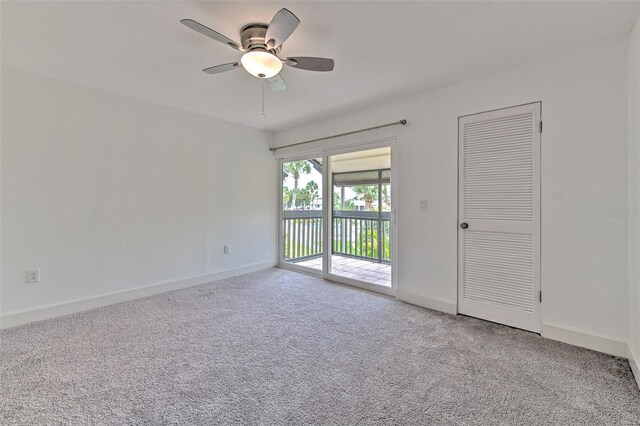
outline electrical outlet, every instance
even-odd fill
[[[230,254],[230,246],[228,245],[224,245],[223,248],[223,254]]]
[[[424,212],[428,211],[427,210],[427,200],[420,200],[419,211]]]
[[[40,270],[38,269],[34,269],[30,270],[26,270],[26,283],[35,283],[40,282]]]

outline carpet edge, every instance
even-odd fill
[[[18,312],[10,313],[0,316],[0,329],[6,329],[12,327],[97,308],[114,304],[190,287],[267,269],[275,266],[275,262],[268,261],[248,265],[237,268],[228,269],[208,274],[137,287],[66,302]]]
[[[546,338],[608,354],[624,358],[628,357],[628,346],[626,340],[615,336],[606,335],[555,323],[543,322],[541,336]]]
[[[634,349],[631,344],[628,344],[628,358],[636,383],[640,390],[640,357]]]
[[[457,315],[457,303],[442,299],[433,297],[429,297],[420,295],[397,288],[395,295],[396,299],[411,304],[430,309],[450,314]]]

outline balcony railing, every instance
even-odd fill
[[[283,230],[284,238],[283,242],[284,258],[287,261],[298,261],[322,255],[322,211],[318,210],[283,210]]]
[[[332,249],[334,254],[341,254],[383,262],[390,262],[389,217],[389,212],[357,211],[342,211],[334,211],[333,220],[333,242]]]
[[[332,253],[387,263],[391,261],[390,253],[389,212],[356,211],[336,210],[333,215],[332,238]],[[284,210],[283,215],[283,241],[284,259],[291,262],[300,261],[322,255],[322,212],[318,210]]]

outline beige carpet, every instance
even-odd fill
[[[305,424],[570,425],[597,425],[640,424],[640,393],[625,360],[547,340],[533,334],[474,319],[447,315],[405,304],[394,299],[328,283],[313,277],[277,269],[266,271],[3,331],[0,349],[0,424],[130,424],[134,425],[177,424]]]

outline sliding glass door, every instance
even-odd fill
[[[314,273],[333,280],[355,285],[372,286],[384,292],[392,291],[393,242],[393,216],[391,147],[380,145],[375,148],[354,150],[333,154],[328,152],[295,160],[288,159],[280,161],[281,191],[280,236],[280,264],[287,267]]]
[[[323,181],[322,158],[314,158],[283,162],[281,173],[282,177],[281,246],[281,261],[299,267],[323,271],[323,200],[322,195]]]
[[[331,255],[329,259],[329,274],[362,282],[388,287],[392,285],[391,274],[391,158],[390,147],[386,147],[329,156],[332,194],[331,203]]]

